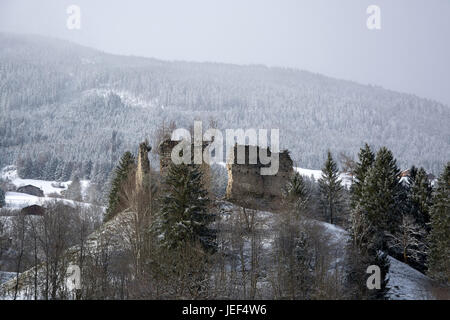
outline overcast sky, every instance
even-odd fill
[[[434,99],[450,106],[450,0],[141,0],[69,0],[0,0],[0,31],[41,34],[66,39],[111,53],[136,55],[171,60],[206,61],[293,67],[366,84],[380,85],[386,88]],[[81,30],[69,30],[66,26],[67,15],[66,10],[73,3],[81,8]],[[379,5],[381,12],[381,30],[369,30],[366,25],[368,5]]]

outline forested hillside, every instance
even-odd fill
[[[306,168],[319,168],[324,161],[327,148],[337,154],[342,151],[355,155],[364,141],[376,147],[385,145],[396,154],[402,169],[414,164],[438,174],[450,157],[449,107],[436,102],[371,86],[333,79],[308,72],[289,69],[207,63],[166,62],[153,59],[111,55],[63,41],[35,36],[0,34],[0,167],[17,162],[21,176],[68,180],[75,171],[81,176],[102,180],[116,163],[119,156],[126,150],[134,150],[134,146],[146,136],[151,139],[156,129],[163,124],[175,119],[178,126],[190,127],[194,119],[217,120],[220,128],[280,128],[280,147],[289,149],[297,165]]]

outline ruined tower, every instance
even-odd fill
[[[170,139],[166,139],[162,141],[158,147],[158,151],[160,163],[160,174],[163,175],[167,172],[166,171],[170,164],[171,160],[171,153],[173,148],[177,145],[178,141],[173,141]]]
[[[281,207],[283,191],[293,173],[293,162],[288,151],[284,151],[278,154],[279,164],[278,172],[274,175],[261,175],[261,168],[271,166],[262,164],[260,160],[259,153],[261,148],[256,146],[241,146],[235,145],[232,151],[234,153],[229,155],[233,159],[227,161],[228,181],[226,193],[226,198],[232,202],[245,207],[262,210],[269,210],[278,211]],[[245,149],[245,163],[241,164],[237,164],[237,153],[238,147]],[[251,153],[256,154],[256,164],[249,163],[249,156]],[[262,149],[263,152],[269,156],[271,155],[271,151],[267,149]]]
[[[139,145],[137,164],[136,173],[136,191],[142,191],[147,188],[149,183],[150,165],[148,154],[151,150],[147,140]]]
[[[164,139],[158,147],[158,152],[160,160],[160,173],[162,177],[166,174],[169,166],[172,161],[171,156],[172,150],[180,141],[174,141],[170,139]],[[211,173],[208,159],[203,158],[202,164],[200,165],[203,173],[203,182],[206,189],[210,190],[211,177]],[[195,148],[201,148],[202,153],[209,146],[210,142],[204,141],[201,146],[195,146],[192,142],[191,147],[191,163],[193,163],[194,152]]]

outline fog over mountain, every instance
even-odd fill
[[[152,57],[165,60],[181,60],[203,62],[219,62],[241,64],[262,64],[270,66],[293,67],[365,84],[379,85],[392,90],[414,94],[450,105],[450,66],[449,62],[450,2],[446,0],[425,1],[421,0],[316,0],[312,1],[284,0],[188,0],[159,1],[85,0],[1,0],[0,5],[0,31],[44,35],[65,39],[110,53]],[[369,16],[366,11],[371,4],[380,7],[381,30],[369,30],[365,24]],[[67,21],[70,15],[66,11],[72,4],[80,8],[80,29],[67,29]]]
[[[154,59],[113,55],[64,41],[38,36],[29,36],[1,33],[0,38],[0,167],[28,157],[49,166],[52,158],[81,166],[89,162],[97,165],[113,163],[124,150],[132,150],[145,137],[151,138],[160,124],[175,120],[177,125],[188,128],[196,118],[207,122],[211,119],[217,120],[220,128],[280,128],[280,147],[289,149],[298,166],[309,168],[321,168],[327,149],[334,153],[345,152],[354,155],[365,141],[376,147],[384,145],[392,150],[403,168],[415,164],[437,173],[450,157],[449,107],[435,101],[384,89],[331,78],[308,72],[285,68],[272,68],[258,65],[244,66],[214,63],[168,62]]]

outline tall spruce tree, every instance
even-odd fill
[[[359,150],[359,158],[355,170],[354,183],[351,189],[351,228],[350,237],[348,245],[348,258],[347,285],[350,291],[350,296],[355,299],[386,299],[389,289],[387,286],[389,280],[388,275],[390,264],[386,253],[380,250],[383,248],[384,233],[376,219],[375,211],[377,200],[377,190],[382,187],[382,183],[376,180],[376,170],[386,170],[385,162],[392,163],[383,158],[388,157],[389,153],[384,150],[379,152],[378,164],[376,158],[368,144]],[[381,289],[377,289],[369,290],[366,285],[367,275],[366,270],[369,265],[376,265],[380,267],[381,275]]]
[[[362,185],[360,203],[362,213],[365,217],[365,222],[370,230],[367,234],[367,240],[363,250],[367,255],[368,262],[380,267],[382,275],[382,285],[380,290],[370,291],[370,298],[379,299],[385,299],[388,291],[387,284],[389,280],[388,275],[390,265],[387,254],[389,252],[388,241],[388,234],[394,234],[398,232],[400,223],[405,207],[405,193],[400,181],[400,171],[393,156],[391,151],[383,146],[377,153],[373,165],[367,171],[366,176]]]
[[[360,149],[360,151],[358,155],[359,159],[356,165],[354,172],[354,179],[353,183],[351,187],[351,207],[354,208],[359,204],[360,204],[360,200],[362,196],[362,189],[368,170],[373,166],[375,159],[375,155],[368,144],[366,143],[364,147]]]
[[[216,246],[214,231],[209,228],[210,223],[214,220],[214,216],[208,211],[209,201],[207,196],[208,192],[204,187],[202,183],[202,179],[203,173],[198,165],[175,164],[171,163],[166,176],[161,206],[160,225],[160,230],[163,237],[163,245],[174,250],[181,247],[185,244],[199,242],[205,250],[215,250]]]
[[[376,241],[380,241],[378,249],[383,250],[387,249],[387,239],[384,235],[388,232],[394,234],[398,229],[404,207],[404,191],[400,181],[400,172],[391,151],[383,146],[377,153],[374,164],[367,172],[362,188],[361,199],[361,206],[367,216],[368,223],[374,226],[376,235]]]
[[[411,214],[418,225],[429,231],[430,214],[430,210],[432,203],[432,188],[426,172],[424,168],[417,169],[413,166],[410,170],[410,176],[408,180],[408,197],[410,209]]]
[[[306,208],[309,198],[309,191],[307,187],[304,179],[302,175],[297,172],[295,172],[288,182],[285,188],[283,196],[285,203],[289,210],[294,211],[298,216],[302,210]]]
[[[336,216],[342,201],[342,195],[343,187],[342,187],[336,162],[333,159],[330,151],[328,151],[327,158],[324,166],[322,170],[322,176],[318,181],[322,204],[324,211],[325,216],[329,218],[328,220],[332,225],[335,221],[335,216]]]
[[[358,205],[356,208],[352,209],[351,220],[352,223],[350,237],[347,247],[347,267],[346,282],[349,292],[349,296],[353,299],[373,299],[380,300],[387,299],[389,290],[387,286],[389,280],[388,276],[390,265],[387,253],[379,250],[380,244],[379,238],[377,235],[376,229],[368,220],[366,212]],[[367,268],[372,265],[380,266],[381,278],[381,289],[367,289],[366,282],[368,278]]]
[[[130,172],[134,169],[135,163],[135,159],[132,153],[127,151],[122,156],[117,167],[114,172],[114,177],[111,183],[111,187],[108,198],[108,207],[105,214],[104,221],[106,222],[113,218],[117,213],[124,209],[121,205],[121,196],[122,188],[124,183],[129,177]]]
[[[375,159],[375,155],[367,143],[360,150],[354,172],[354,179],[350,190],[351,194],[350,230],[350,245],[360,247],[367,242],[366,236],[368,223],[366,215],[361,205],[362,197],[362,192],[368,170],[373,166]]]
[[[429,242],[430,242],[430,249],[428,259],[429,275],[440,282],[449,285],[450,283],[450,199],[450,162],[448,162],[443,172],[439,178],[437,183],[437,187],[435,191],[433,205],[431,209],[431,230]]]

